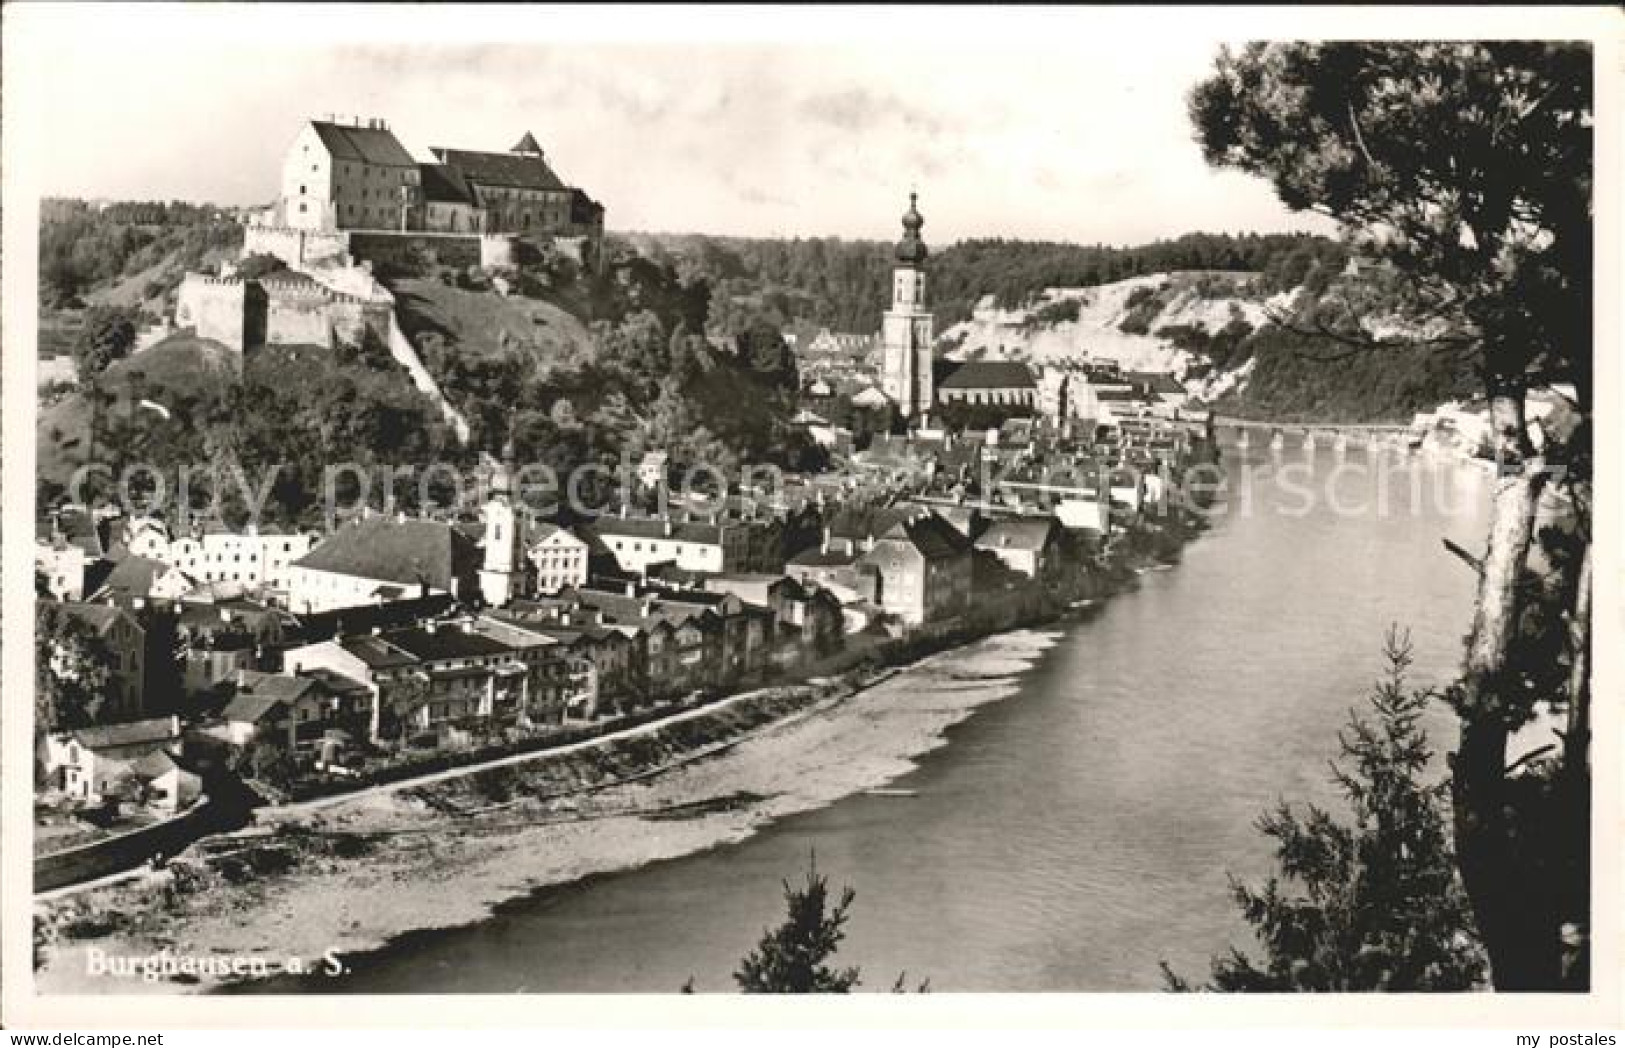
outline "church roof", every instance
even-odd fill
[[[1026,364],[1014,361],[970,361],[952,368],[938,382],[939,388],[956,389],[988,389],[1037,388],[1031,371]]]
[[[436,147],[432,151],[442,163],[455,169],[462,178],[475,185],[536,190],[565,190],[565,186],[540,155],[520,155],[512,153],[490,153]]]
[[[357,523],[336,531],[297,562],[294,566],[412,586],[421,580],[436,589],[455,593],[458,580],[472,573],[479,563],[476,542],[450,525],[429,521],[370,520]]]

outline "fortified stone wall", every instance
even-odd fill
[[[298,270],[316,264],[347,261],[350,249],[349,234],[342,231],[322,232],[283,227],[250,224],[245,227],[243,255],[266,254],[279,258],[291,268]]]
[[[414,267],[424,263],[461,267],[482,265],[484,256],[483,237],[475,234],[439,234],[419,232],[398,233],[375,231],[350,233],[350,252],[357,261],[371,262],[378,266]]]
[[[271,277],[260,282],[266,296],[267,308],[265,341],[270,344],[312,344],[332,347],[336,341],[360,346],[369,328],[381,341],[387,341],[391,312],[391,302],[388,297],[363,297],[338,291],[321,283],[304,280],[281,280]]]
[[[197,336],[219,342],[241,353],[245,347],[247,324],[246,289],[243,281],[233,278],[223,278],[188,272],[184,278],[178,291],[175,323],[177,328],[192,328]]]
[[[326,310],[335,342],[353,346],[363,346],[369,332],[377,339],[379,344],[387,344],[389,329],[393,312],[389,303],[380,303],[349,301],[335,301]]]
[[[295,345],[315,345],[331,348],[333,344],[333,334],[329,314],[329,304],[321,298],[290,297],[284,298],[267,295],[266,344]]]
[[[513,237],[501,235],[482,235],[480,239],[480,265],[484,268],[501,268],[510,267],[515,264],[515,241]]]

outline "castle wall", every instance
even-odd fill
[[[369,329],[382,342],[387,341],[392,311],[392,299],[365,270],[353,267],[342,270],[320,271],[321,277],[371,293],[363,295],[330,286],[326,281],[278,280],[273,276],[258,282],[266,297],[266,342],[277,344],[311,344],[331,347],[339,342],[361,346]]]
[[[329,303],[323,298],[279,298],[268,295],[265,340],[267,344],[294,345],[314,345],[332,348],[333,334],[329,316]]]
[[[505,268],[515,265],[515,243],[512,237],[500,235],[485,235],[480,238],[480,265],[484,268]]]
[[[184,278],[178,291],[175,321],[177,328],[192,328],[198,337],[212,339],[241,353],[245,347],[247,314],[245,285],[241,280],[188,273]]]
[[[306,265],[346,261],[349,253],[349,235],[341,231],[317,231],[278,226],[267,226],[250,224],[245,227],[243,255],[268,254],[280,259],[292,269],[303,269]]]
[[[350,233],[350,253],[358,262],[365,261],[378,265],[415,266],[422,260],[447,266],[464,267],[482,265],[482,237],[476,234],[436,234],[420,232],[397,233],[374,231]]]
[[[388,303],[377,303],[338,301],[328,307],[327,316],[335,342],[353,346],[363,346],[369,332],[377,338],[379,344],[386,344],[393,311]]]

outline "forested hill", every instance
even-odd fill
[[[1404,308],[1402,290],[1382,272],[1353,266],[1342,243],[1306,234],[1194,234],[1132,247],[989,239],[958,242],[933,251],[930,262],[930,300],[943,352],[998,356],[1001,343],[1028,359],[1074,355],[1128,349],[1133,367],[1175,366],[1227,411],[1264,418],[1313,417],[1347,421],[1409,418],[1412,412],[1460,397],[1473,386],[1460,361],[1426,347],[1350,353],[1334,340],[1310,335],[1335,305],[1353,302],[1373,320],[1393,326]],[[808,334],[822,327],[857,333],[874,333],[888,300],[893,246],[889,242],[631,234],[626,237],[641,253],[670,264],[687,282],[706,281],[711,289],[710,329],[729,336],[760,320]],[[966,343],[973,310],[988,297],[1011,321],[996,340]],[[1080,325],[1076,304],[1087,304],[1089,288],[1101,289]],[[1069,289],[1070,302],[1046,298],[1046,289]]]
[[[1337,273],[1347,262],[1340,243],[1306,234],[1234,235],[1196,233],[1145,245],[1125,247],[997,239],[966,240],[932,250],[930,302],[940,330],[969,317],[976,302],[991,293],[1001,306],[1017,306],[1034,299],[1047,287],[1096,285],[1153,273],[1180,270],[1221,270],[1260,273],[1271,290],[1282,290]],[[725,324],[732,316],[742,324],[762,309],[783,324],[804,321],[814,326],[861,333],[877,330],[888,298],[894,243],[840,238],[754,239],[700,235],[628,234],[624,237],[650,258],[671,262],[686,279],[706,278],[713,292],[712,323]]]
[[[39,261],[41,308],[58,309],[82,302],[140,308],[155,317],[164,313],[169,297],[185,273],[235,257],[243,240],[243,228],[232,213],[218,207],[180,202],[120,202],[97,207],[83,200],[51,199],[42,202]]]

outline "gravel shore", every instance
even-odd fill
[[[745,838],[765,824],[889,782],[912,770],[916,758],[947,743],[944,732],[982,705],[1014,694],[1019,676],[1054,642],[1054,632],[1021,630],[988,638],[923,660],[872,687],[816,704],[749,731],[726,749],[634,782],[545,801],[525,797],[523,772],[511,799],[470,809],[470,783],[452,779],[444,792],[417,790],[367,794],[289,818],[261,818],[268,827],[287,825],[294,834],[267,834],[262,843],[293,841],[297,852],[290,869],[184,891],[168,871],[91,892],[41,910],[58,927],[74,916],[116,914],[102,934],[62,936],[49,946],[35,982],[40,993],[207,992],[223,983],[217,974],[124,975],[92,974],[99,958],[147,958],[166,950],[172,959],[258,959],[268,974],[281,973],[294,957],[311,973],[332,974],[337,967],[322,958],[373,949],[406,931],[457,926],[482,920],[500,903],[542,888],[692,853]]]

